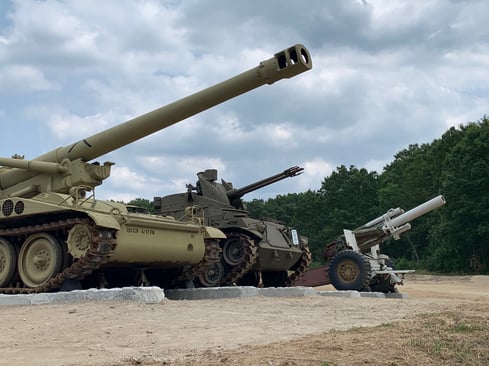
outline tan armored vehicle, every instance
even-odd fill
[[[276,54],[248,71],[161,108],[74,143],[51,151],[32,160],[1,158],[0,183],[0,293],[22,293],[47,291],[60,288],[66,282],[88,281],[90,285],[116,286],[137,284],[138,278],[157,285],[174,287],[193,279],[209,269],[219,258],[219,240],[224,238],[224,234],[216,228],[204,226],[198,208],[190,207],[185,223],[172,218],[128,211],[125,205],[95,199],[94,189],[110,175],[111,161],[100,164],[92,160],[216,105],[260,86],[297,75],[312,68],[310,56],[305,46],[295,45]]]
[[[222,230],[227,236],[219,241],[222,253],[220,262],[216,262],[198,278],[199,285],[207,287],[234,284],[257,286],[261,283],[264,287],[279,287],[292,285],[308,268],[311,261],[311,255],[306,238],[299,236],[298,231],[271,220],[260,220],[249,217],[241,197],[250,192],[283,179],[299,175],[303,172],[303,168],[295,166],[280,173],[235,190],[232,184],[223,180],[217,182],[217,170],[211,169],[198,173],[198,180],[195,187],[187,184],[188,191],[184,193],[154,198],[154,207],[157,213],[178,217],[185,217],[185,210],[195,205],[202,207],[204,211],[205,224]]]

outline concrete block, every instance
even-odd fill
[[[31,303],[31,296],[33,295],[27,295],[23,294],[15,295],[0,294],[0,305],[30,305]]]
[[[346,290],[348,291],[319,291],[316,293],[320,296],[339,297],[358,298],[360,297],[360,292],[351,290]]]
[[[191,300],[214,299],[231,298],[250,297],[257,296],[258,292],[257,288],[248,286],[238,287],[219,287],[205,288],[183,289],[166,290],[165,295],[168,299],[175,300]]]
[[[76,290],[64,292],[44,293],[35,294],[5,295],[0,294],[0,305],[15,305],[38,304],[58,303],[69,302],[94,301],[134,301],[146,303],[160,303],[164,298],[164,291],[158,287],[127,287],[123,288],[101,289]]]
[[[303,297],[316,296],[317,291],[310,287],[306,287],[301,286],[297,287],[281,287],[277,288],[273,287],[265,288],[258,288],[258,295],[262,296],[275,297]]]
[[[408,299],[409,297],[407,293],[387,293],[389,294],[385,294],[386,298],[404,299]]]
[[[384,293],[380,292],[360,292],[360,296],[362,297],[375,298],[384,298],[387,296]]]

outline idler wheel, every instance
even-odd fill
[[[235,266],[241,263],[244,258],[245,254],[243,247],[243,243],[241,241],[239,237],[229,237],[225,242],[222,249],[222,254],[224,260],[228,265]]]
[[[15,273],[16,263],[16,254],[15,249],[11,243],[5,238],[0,238],[0,287],[7,287],[11,282],[13,278]]]
[[[40,286],[56,275],[61,270],[63,259],[62,250],[61,246],[55,237],[46,233],[36,233],[29,236],[21,247],[18,258],[18,267],[19,275],[24,284],[29,287],[36,287]]]

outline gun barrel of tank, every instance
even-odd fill
[[[272,176],[243,187],[239,189],[232,190],[227,192],[228,197],[232,201],[239,198],[248,193],[258,189],[274,183],[284,179],[288,177],[293,177],[302,174],[304,170],[304,168],[296,166],[287,169],[282,172]]]
[[[258,66],[222,82],[150,112],[67,146],[56,149],[38,157],[34,160],[58,163],[67,158],[71,160],[80,158],[84,161],[89,161],[158,131],[221,103],[266,84],[272,84],[279,80],[293,77],[312,68],[312,62],[309,52],[302,44],[297,44],[277,53],[271,58],[261,62]],[[28,179],[32,173],[13,169],[0,175],[0,189],[4,189]]]
[[[391,219],[389,223],[389,226],[397,228],[435,209],[444,205],[446,201],[443,195],[438,195],[430,200],[425,202],[402,214]]]

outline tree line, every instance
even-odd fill
[[[447,204],[413,221],[411,230],[401,236],[401,240],[387,240],[380,249],[395,260],[397,268],[411,268],[443,273],[489,273],[489,119],[485,116],[478,121],[450,128],[441,137],[428,144],[414,144],[396,154],[393,161],[385,167],[381,173],[351,166],[340,166],[328,177],[324,178],[319,190],[283,195],[266,200],[256,199],[246,203],[250,216],[257,218],[272,218],[298,229],[302,235],[308,236],[314,260],[319,260],[326,244],[341,234],[343,229],[353,229],[385,213],[388,209],[398,207],[408,210],[440,194],[446,198]]]

